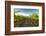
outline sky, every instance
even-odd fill
[[[20,8],[14,8],[15,15],[19,15],[28,16],[34,14],[32,13],[37,13],[38,14],[39,13],[39,9],[32,9]]]

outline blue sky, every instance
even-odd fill
[[[31,15],[34,13],[38,14],[39,13],[39,9],[30,9],[20,8],[16,8],[14,9],[16,16],[17,14],[20,15],[28,15],[26,16]]]

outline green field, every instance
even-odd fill
[[[33,14],[29,16],[28,16],[16,15],[14,15],[14,27],[34,27],[39,26],[39,16],[37,14]]]

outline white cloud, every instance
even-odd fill
[[[28,16],[31,14],[27,14],[18,12],[19,13],[15,13],[15,15],[19,15]]]

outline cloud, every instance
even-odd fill
[[[30,14],[21,13],[19,12],[20,13],[15,13],[15,15],[20,15],[25,16],[29,16]]]

